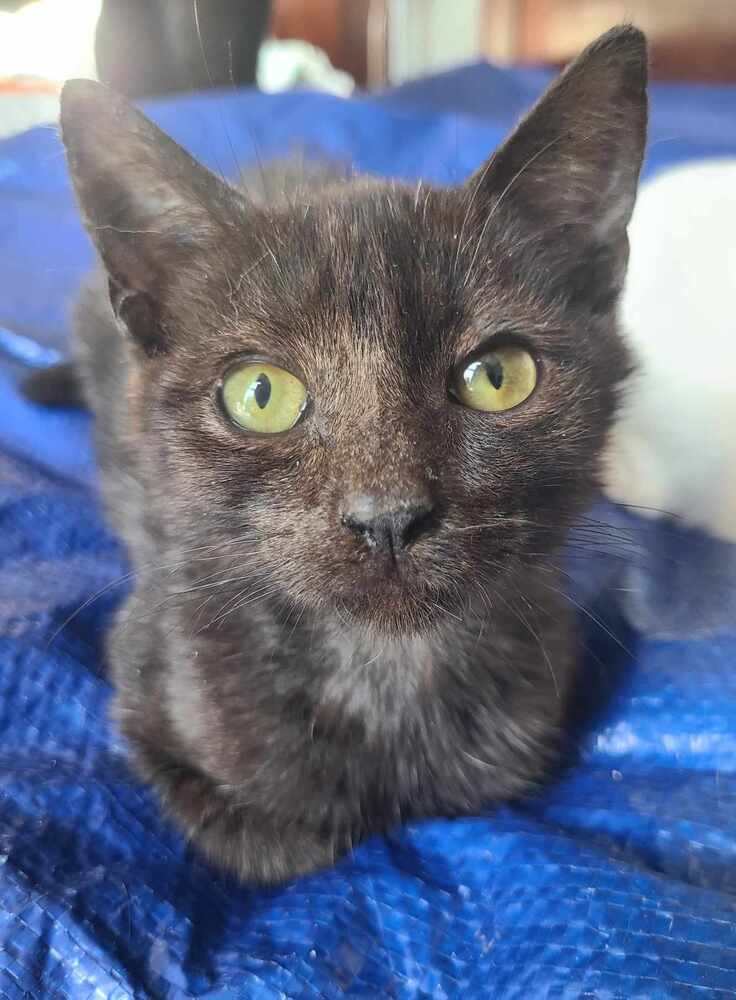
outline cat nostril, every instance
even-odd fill
[[[348,512],[343,517],[343,523],[353,532],[362,538],[371,548],[395,555],[405,549],[421,535],[430,529],[432,521],[433,507],[427,503],[406,506],[392,510],[369,513],[364,509],[357,513]]]

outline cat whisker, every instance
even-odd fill
[[[193,13],[199,46],[205,70],[211,89],[214,89],[214,83],[210,68],[202,35],[199,14],[199,0],[193,0]],[[231,137],[221,110],[218,104],[218,112],[220,120],[233,160],[235,168],[242,185],[244,180],[242,170],[235,152]],[[227,183],[226,179],[219,164],[218,169],[222,178],[223,182]]]
[[[145,579],[157,573],[173,573],[177,570],[197,562],[206,562],[216,557],[208,555],[183,559],[167,564],[149,564],[139,568],[134,568],[114,579],[87,598],[59,625],[47,641],[46,648],[48,649],[58,637],[79,614],[110,591],[135,579]],[[257,536],[250,532],[224,543],[218,542],[181,549],[181,555],[188,555],[197,552],[220,550],[225,543],[229,546],[241,544],[245,541],[269,541],[286,533],[274,533],[268,536]],[[215,575],[214,573],[202,579],[208,579]]]
[[[544,583],[542,581],[538,581],[541,586],[563,598],[605,632],[619,647],[624,653],[633,658],[634,654],[606,624],[588,608],[571,596],[568,592]]]
[[[306,611],[306,605],[303,604],[286,639],[287,644],[291,641]],[[288,613],[291,614],[291,611]]]
[[[131,571],[123,575],[112,581],[89,597],[68,616],[56,629],[47,641],[45,649],[48,650],[62,632],[70,625],[73,620],[92,604],[114,588],[127,582],[135,576],[135,571]]]
[[[598,552],[624,559],[641,557],[642,549],[641,544],[631,533],[624,528],[594,519],[581,516],[581,520],[587,523],[573,523],[567,526],[561,526],[561,530],[566,532],[566,538],[561,542],[560,551],[566,555],[577,552],[589,556]],[[465,533],[504,529],[510,526],[509,519],[497,520],[452,528],[454,533]],[[528,518],[514,518],[512,527],[519,528],[557,530],[557,526],[535,521]],[[527,553],[531,555],[548,555],[544,551],[540,553]]]
[[[362,670],[372,665],[373,663],[378,661],[383,655],[388,647],[387,641],[376,653],[361,665],[358,669]]]
[[[428,606],[460,623],[463,623],[463,618],[454,613],[444,606],[434,602],[428,602]]]
[[[258,591],[251,591],[247,592],[242,590],[231,599],[220,612],[203,627],[200,631],[207,631],[212,628],[220,627],[229,616],[259,600],[265,600],[278,593],[278,588],[271,584]]]
[[[652,506],[633,504],[627,503],[620,501],[615,501],[608,498],[606,502],[611,504],[616,507],[626,510],[640,511],[658,514],[665,518],[680,522],[682,519],[681,515],[663,508]]]
[[[241,584],[248,581],[249,577],[240,576],[238,577],[228,577],[204,583],[199,583],[193,586],[176,591],[167,596],[171,598],[180,597],[206,590],[216,589],[221,590],[232,584]],[[211,578],[205,578],[206,580]]]
[[[337,603],[334,610],[338,618],[341,622],[346,628],[350,628],[351,624],[349,617],[349,613],[347,608],[342,604],[342,614],[341,611],[341,604]]]
[[[176,591],[166,594],[155,606],[157,611],[161,611],[173,605],[180,599],[201,590],[208,590],[212,589],[214,592],[212,596],[216,597],[229,589],[226,583],[220,583],[220,581],[200,587],[194,587]],[[228,583],[242,583],[248,578],[233,578]],[[241,588],[235,598],[244,591]]]
[[[521,624],[537,643],[552,680],[557,699],[560,699],[560,689],[556,673],[547,649],[540,634],[520,611],[520,610],[503,597],[496,588],[492,588],[494,595]],[[524,599],[531,613],[535,612],[533,607],[515,586],[517,594]]]
[[[213,593],[206,597],[198,606],[192,617],[192,627],[190,631],[190,635],[192,638],[200,632],[200,623],[205,610],[217,597],[217,593]]]
[[[494,158],[490,157],[486,162],[477,180],[474,184],[463,219],[457,239],[455,257],[453,267],[453,278],[457,273],[457,269],[460,257],[464,251],[463,238],[477,196],[482,187],[487,176],[494,163]]]
[[[273,249],[262,240],[260,242],[265,251],[264,258],[269,255],[272,259],[276,269],[281,279],[284,280],[284,273],[280,263]]]
[[[242,286],[246,278],[267,258],[268,254],[264,252],[256,261],[243,271],[239,275],[234,291],[231,294],[231,300],[241,292]]]

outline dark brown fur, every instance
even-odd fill
[[[573,65],[484,169],[458,190],[363,180],[312,179],[279,199],[261,202],[221,184],[122,100],[90,82],[68,84],[63,97],[63,134],[79,202],[107,274],[88,288],[79,310],[79,358],[89,400],[96,414],[103,480],[112,519],[128,545],[137,574],[135,590],[118,618],[108,646],[117,691],[116,710],[141,772],[158,790],[167,808],[209,856],[250,880],[275,881],[328,865],[362,837],[410,817],[470,812],[532,789],[554,761],[575,669],[573,629],[552,558],[597,485],[598,461],[628,362],[615,323],[615,305],[625,271],[626,234],[644,146],[646,57],[641,33],[626,27],[605,35]],[[225,419],[218,404],[217,383],[231,360],[252,351],[296,372],[310,389],[309,413],[290,433],[267,438],[246,434]],[[483,344],[518,339],[537,356],[542,378],[530,400],[508,413],[488,414],[463,408],[447,392],[453,370]],[[368,545],[346,523],[366,502],[382,510],[415,507],[427,512],[421,531],[399,560]]]

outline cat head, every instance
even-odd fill
[[[614,316],[627,261],[626,228],[634,203],[646,132],[646,44],[641,32],[625,26],[605,34],[566,69],[506,142],[469,181],[453,190],[358,179],[308,186],[271,205],[257,202],[213,176],[125,101],[91,81],[67,83],[62,98],[63,137],[82,214],[109,277],[112,306],[129,349],[128,399],[152,516],[173,540],[193,546],[216,541],[258,588],[301,607],[327,610],[385,633],[408,634],[461,614],[465,599],[480,587],[492,593],[509,571],[547,559],[596,487],[599,458],[628,362]]]

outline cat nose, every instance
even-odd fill
[[[422,534],[430,530],[434,506],[426,500],[418,500],[387,509],[380,505],[372,498],[363,496],[355,500],[344,514],[342,520],[346,527],[364,540],[370,548],[395,556],[404,550]]]

